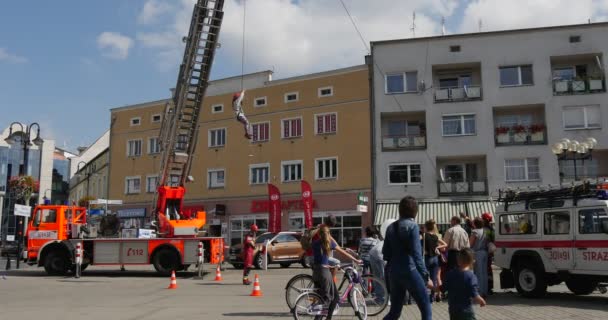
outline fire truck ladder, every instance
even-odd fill
[[[561,187],[553,189],[542,189],[523,191],[525,190],[499,190],[499,197],[498,202],[504,203],[504,210],[508,211],[509,204],[515,202],[524,202],[526,210],[529,208],[531,202],[542,201],[545,207],[552,207],[560,202],[555,202],[557,201],[565,199],[571,199],[576,207],[578,200],[586,198],[596,198],[603,195],[602,191],[606,190],[604,184],[596,184],[586,181],[580,184],[574,184],[569,187]]]
[[[223,16],[223,8],[224,0],[199,0],[194,8],[188,37],[183,39],[186,43],[185,50],[175,90],[172,98],[167,103],[159,137],[162,151],[158,186],[183,186],[188,179],[197,142],[198,130],[198,121],[203,100],[208,84],[211,69]]]

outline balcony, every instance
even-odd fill
[[[551,57],[551,65],[553,77],[552,84],[554,95],[569,95],[586,94],[606,92],[605,77],[603,69],[603,64],[601,54],[583,54],[581,55],[573,55],[567,56]]]
[[[393,136],[389,135],[387,136],[383,136],[382,143],[382,148],[385,150],[397,150],[410,149],[408,150],[417,149],[426,149],[426,136],[421,135],[413,136]]]
[[[426,149],[427,145],[425,118],[425,112],[399,112],[397,113],[385,113],[381,114],[381,128],[382,140],[381,142],[383,151],[396,151],[407,150]]]
[[[455,102],[475,100],[481,100],[481,86],[477,85],[469,85],[471,86],[457,87],[451,87],[435,89],[434,98],[436,103],[443,102]]]
[[[488,195],[488,188],[486,158],[484,154],[478,156],[456,157],[438,157],[437,160],[438,175],[437,188],[439,196],[465,196]]]
[[[532,145],[543,145],[547,144],[547,129],[545,124],[544,105],[524,105],[522,106],[496,107],[493,110],[495,137],[495,146]]]
[[[439,196],[473,196],[478,195],[483,196],[488,195],[488,183],[487,179],[479,179],[476,181],[464,181],[458,182],[440,181],[442,180],[437,181],[437,185],[438,191]]]
[[[516,125],[512,127],[495,127],[495,145],[498,146],[521,145],[543,145],[547,144],[547,132],[544,124],[534,124],[530,126]]]
[[[605,80],[600,78],[591,78],[588,77],[584,78],[580,78],[568,80],[569,79],[553,79],[553,85],[554,95],[564,95],[585,94],[606,92],[605,85]]]
[[[435,103],[448,102],[459,102],[477,100],[482,100],[481,75],[481,63],[462,63],[458,64],[433,65],[433,78],[434,98]]]

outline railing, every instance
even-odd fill
[[[422,135],[412,136],[414,135],[404,136],[389,135],[387,136],[383,136],[382,141],[382,148],[385,150],[393,150],[416,149],[426,149],[426,136]]]
[[[437,181],[437,187],[439,196],[459,196],[482,195],[488,195],[488,183],[487,179],[479,179],[475,181],[464,181],[460,182],[442,181],[441,180]]]
[[[588,181],[592,183],[601,183],[608,182],[608,174],[600,174],[590,175],[583,172],[583,173],[575,175],[573,174],[561,174],[561,175],[560,179],[562,183],[571,183],[577,181]]]
[[[554,95],[562,95],[585,94],[599,92],[604,92],[606,91],[604,79],[582,78],[584,79],[563,80],[559,79],[553,80],[553,89]]]
[[[547,137],[546,129],[534,132],[529,131],[519,132],[515,132],[512,130],[505,132],[495,132],[495,145],[498,146],[521,145],[543,145],[547,144]]]
[[[435,102],[451,102],[462,101],[477,100],[481,100],[482,98],[481,86],[477,85],[469,85],[471,86],[457,87],[453,87],[441,88],[435,89]]]

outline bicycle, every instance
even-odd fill
[[[353,309],[357,319],[362,320],[366,320],[368,315],[366,303],[362,293],[355,285],[361,281],[361,279],[356,269],[352,267],[352,264],[344,264],[336,267],[344,273],[344,277],[350,282],[344,292],[339,296],[339,300],[334,311],[339,310],[342,305],[348,302]],[[328,315],[328,307],[322,296],[316,292],[319,289],[303,289],[304,292],[296,298],[292,312],[296,320],[312,318],[316,320],[320,320]]]

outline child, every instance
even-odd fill
[[[460,251],[457,257],[458,267],[448,272],[446,276],[444,289],[449,292],[448,299],[450,320],[474,320],[476,319],[473,307],[473,302],[478,304],[483,308],[486,304],[485,300],[479,295],[478,288],[478,279],[471,270],[474,262],[474,254],[471,249],[467,248]]]

